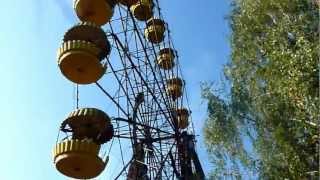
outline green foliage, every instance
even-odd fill
[[[319,74],[318,55],[320,48],[318,37],[319,33],[319,9],[315,4],[308,0],[233,0],[233,10],[230,16],[230,25],[232,30],[231,43],[232,51],[231,60],[225,68],[225,74],[231,85],[231,93],[224,100],[208,86],[203,86],[203,96],[208,102],[208,117],[204,131],[207,145],[213,161],[217,168],[213,174],[214,178],[221,177],[222,172],[234,167],[238,171],[239,165],[249,171],[255,172],[261,177],[267,179],[301,179],[309,177],[311,171],[318,171],[319,159],[317,148],[318,144],[319,96]],[[253,148],[253,152],[244,147],[244,137],[250,137]]]

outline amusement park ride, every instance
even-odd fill
[[[65,33],[62,44],[58,51],[58,65],[62,73],[67,79],[76,84],[77,90],[77,108],[61,123],[56,144],[53,150],[53,158],[56,169],[65,176],[78,179],[88,179],[97,177],[103,172],[108,163],[110,152],[113,148],[119,148],[118,153],[121,157],[121,166],[117,171],[114,179],[142,180],[157,179],[204,180],[204,174],[195,149],[195,137],[190,118],[190,110],[184,106],[187,102],[187,97],[184,93],[185,89],[179,65],[178,55],[173,45],[169,29],[161,13],[158,0],[74,0],[74,9],[81,22],[71,28]],[[78,108],[78,85],[95,85],[113,106],[115,113],[111,115],[95,108]],[[109,84],[103,84],[105,78],[110,78],[115,83]],[[131,159],[125,159],[123,154],[130,154]],[[123,149],[124,145],[129,148]]]

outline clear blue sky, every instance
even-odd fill
[[[1,160],[0,165],[0,180],[53,180],[66,179],[55,170],[52,163],[51,150],[55,142],[59,126],[64,117],[73,109],[73,85],[62,76],[57,66],[56,59],[56,51],[60,44],[65,31],[74,24],[78,22],[73,12],[70,0],[30,0],[26,1],[16,0],[2,1],[0,15],[1,19],[0,44],[1,59],[0,70],[1,86],[0,90],[1,110],[1,126],[0,135],[2,139],[0,151]],[[229,6],[229,1],[201,0],[197,1],[185,0],[160,0],[163,13],[171,28],[175,46],[179,52],[182,67],[187,86],[191,108],[193,112],[192,116],[196,127],[196,133],[201,136],[198,139],[198,150],[204,169],[208,172],[210,168],[209,162],[203,142],[202,133],[203,123],[206,116],[206,106],[200,98],[200,81],[219,81],[222,74],[222,66],[229,57],[229,31],[227,22],[224,18],[228,14]],[[82,103],[98,107],[105,107],[104,100],[95,87],[86,87]],[[106,170],[99,179],[108,179],[110,168]]]

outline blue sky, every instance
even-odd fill
[[[2,2],[2,7],[0,13],[1,21],[0,44],[1,59],[0,72],[2,83],[0,90],[1,110],[1,120],[2,126],[0,133],[2,140],[0,151],[1,160],[0,167],[0,179],[7,180],[36,180],[40,179],[53,180],[66,179],[55,170],[52,163],[51,150],[55,142],[59,126],[64,117],[73,109],[73,85],[62,76],[57,66],[56,59],[56,51],[60,44],[65,31],[74,24],[78,22],[73,12],[70,0],[31,0],[27,1],[11,0]],[[202,133],[203,123],[206,117],[206,106],[200,98],[200,81],[219,81],[222,74],[222,65],[226,63],[230,53],[229,46],[229,30],[225,17],[228,13],[229,7],[229,1],[205,0],[194,1],[170,0],[161,0],[160,2],[164,16],[170,27],[176,48],[179,52],[182,69],[186,83],[193,119],[196,128],[196,132],[199,136],[197,149],[204,168],[207,172],[211,169],[203,142]],[[83,104],[87,103],[93,106],[102,107],[106,105],[95,87],[86,87],[84,94],[91,94],[81,96]],[[99,179],[108,179],[110,173],[107,169]]]

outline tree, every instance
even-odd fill
[[[232,11],[229,19],[232,32],[231,39],[232,52],[230,61],[225,67],[225,76],[230,86],[230,94],[222,95],[207,85],[203,85],[203,97],[208,103],[208,115],[204,131],[207,146],[215,167],[211,176],[215,178],[223,177],[226,171],[236,172],[243,175],[244,172],[250,172],[264,179],[303,179],[318,175],[319,159],[318,151],[319,141],[319,67],[318,63],[319,57],[319,25],[319,8],[313,0],[233,0]]]

